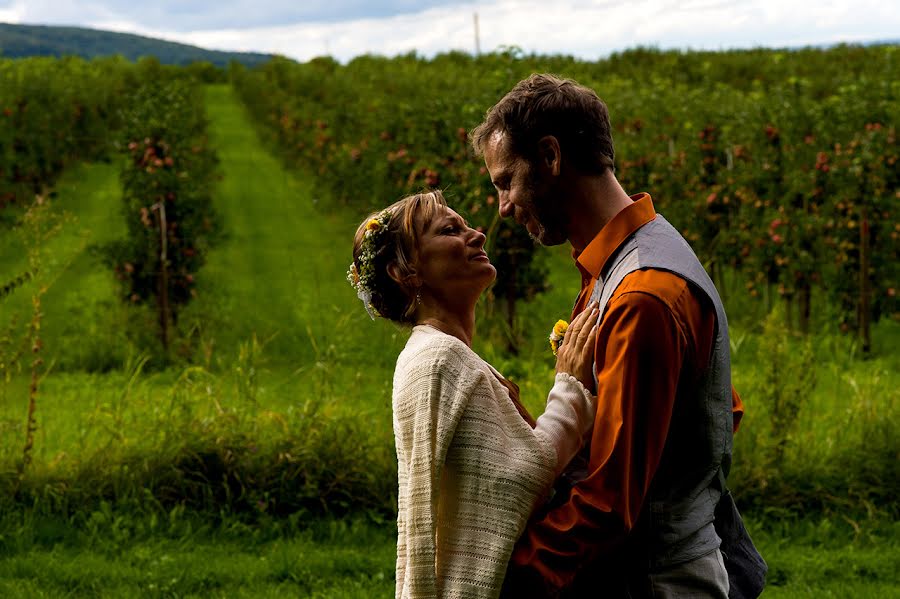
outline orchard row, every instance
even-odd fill
[[[50,186],[65,167],[75,160],[96,158],[107,155],[114,137],[111,133],[120,123],[119,113],[127,98],[126,90],[134,84],[135,68],[117,59],[89,62],[78,59],[35,58],[19,60],[0,59],[0,209],[9,204],[26,201]]]
[[[480,122],[485,111],[519,80],[534,72],[554,72],[593,87],[609,106],[614,129],[617,175],[628,192],[650,191],[657,209],[680,229],[720,284],[725,271],[738,271],[750,296],[783,297],[793,305],[801,329],[824,305],[812,306],[814,296],[838,311],[836,326],[860,331],[865,340],[869,321],[885,315],[897,317],[900,176],[896,127],[900,113],[900,70],[896,46],[783,52],[761,50],[720,53],[686,53],[637,50],[594,63],[563,57],[523,57],[511,52],[476,57],[450,53],[427,61],[412,55],[389,59],[363,56],[343,66],[324,58],[301,64],[277,60],[253,71],[238,69],[231,75],[247,106],[291,163],[315,173],[326,197],[361,210],[377,208],[422,187],[440,187],[473,222],[496,232],[492,257],[507,274],[494,293],[511,301],[540,290],[544,276],[531,260],[532,248],[517,230],[497,222],[496,196],[482,163],[467,146],[467,131]]]
[[[64,168],[77,160],[116,159],[121,163],[122,200],[127,236],[103,249],[106,260],[121,283],[122,297],[126,302],[154,304],[162,345],[168,345],[171,327],[177,320],[178,307],[193,298],[196,274],[218,229],[211,199],[217,161],[207,144],[205,112],[196,70],[164,67],[151,58],[134,63],[121,60],[42,59],[0,60],[0,217],[13,221],[20,212],[3,206],[27,204],[36,194],[44,194]],[[3,286],[13,291],[22,275]],[[13,275],[1,274],[0,284]]]

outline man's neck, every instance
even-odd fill
[[[579,177],[568,192],[569,204],[572,208],[568,230],[570,243],[575,250],[582,251],[611,220],[622,210],[632,204],[632,200],[623,189],[611,171],[607,171],[604,175],[592,177]]]

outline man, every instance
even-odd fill
[[[548,75],[534,75],[518,84],[486,114],[485,121],[471,132],[473,147],[483,158],[499,196],[499,215],[513,218],[544,246],[570,242],[583,284],[572,315],[579,313],[592,301],[599,301],[601,312],[595,359],[598,405],[594,428],[581,465],[570,465],[571,488],[559,494],[547,512],[534,518],[517,544],[507,574],[504,597],[728,597],[729,584],[713,520],[731,458],[731,441],[744,408],[731,385],[727,320],[717,291],[686,242],[655,210],[649,194],[627,195],[614,175],[614,152],[607,108],[594,91],[571,81]]]

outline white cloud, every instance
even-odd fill
[[[218,49],[280,53],[302,61],[327,53],[343,61],[368,52],[390,56],[413,51],[427,56],[450,50],[474,51],[473,13],[479,12],[481,50],[490,51],[502,46],[518,46],[526,52],[570,54],[593,60],[611,52],[641,45],[668,48],[718,49],[760,46],[784,46],[896,38],[900,29],[900,3],[877,0],[819,0],[812,2],[785,0],[613,0],[488,0],[461,2],[393,16],[329,22],[309,22],[252,28],[237,22],[227,28],[181,31],[179,15],[167,16],[173,27],[162,26],[164,19],[154,18],[150,26],[111,8],[108,0],[18,0],[8,8],[0,8],[0,21],[6,13],[15,21],[35,22],[35,15],[52,13],[59,19],[83,25],[136,33]],[[392,7],[411,6],[410,2],[394,1]],[[247,0],[225,2],[231,9]]]
[[[13,2],[10,6],[0,6],[0,22],[9,23],[19,23],[23,21],[27,13],[27,9],[24,1]]]
[[[348,60],[355,56],[367,53],[393,55],[414,51],[427,54],[453,49],[474,50],[472,16],[475,8],[470,5],[464,8],[437,8],[415,13],[375,19],[371,18],[338,23],[289,25],[276,27],[191,32],[179,36],[182,40],[205,47],[272,52],[303,60],[328,53],[341,60]]]
[[[414,50],[427,56],[454,49],[474,51],[473,12],[479,12],[481,49],[489,51],[501,46],[518,46],[526,52],[571,54],[592,60],[614,51],[642,45],[676,48],[715,49],[766,45],[781,46],[895,38],[900,28],[900,15],[891,2],[838,0],[819,3],[793,2],[782,0],[696,0],[686,3],[663,0],[603,1],[571,0],[549,3],[542,0],[498,0],[435,8],[412,14],[325,24],[301,24],[276,27],[186,33],[179,38],[191,43],[218,48],[277,52],[303,61],[326,53],[344,61],[366,52],[389,56]]]
[[[392,15],[419,11],[436,6],[456,4],[456,0],[192,0],[154,0],[150,2],[137,2],[133,0],[0,0],[0,15],[7,14],[5,7],[11,4],[20,4],[22,9],[15,14],[18,21],[47,24],[80,24],[102,20],[134,23],[144,28],[158,30],[184,31],[274,26],[288,23],[311,22],[328,23],[371,17],[386,17]]]

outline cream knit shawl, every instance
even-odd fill
[[[398,462],[398,533],[396,575],[396,599],[457,598],[494,598],[499,595],[512,549],[535,506],[547,496],[558,469],[553,435],[531,427],[523,420],[491,367],[460,340],[427,326],[416,326],[397,362],[393,383],[393,422]]]

